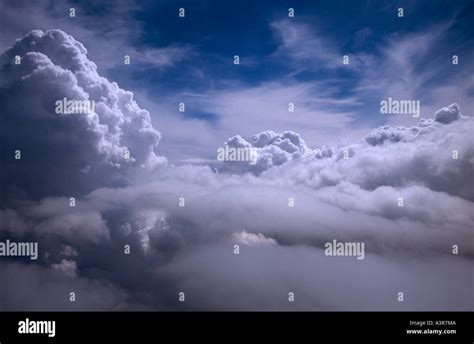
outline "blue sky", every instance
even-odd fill
[[[474,5],[468,1],[220,1],[122,1],[84,1],[32,3],[28,12],[23,5],[24,16],[31,18],[20,22],[4,18],[10,24],[2,37],[2,46],[7,46],[33,28],[60,28],[72,35],[87,47],[90,59],[96,62],[102,74],[122,87],[133,91],[137,100],[150,111],[154,124],[163,134],[161,153],[177,163],[191,159],[209,159],[215,155],[215,149],[231,136],[238,134],[248,137],[263,130],[292,130],[300,133],[309,145],[338,144],[362,137],[372,128],[385,123],[409,125],[416,124],[417,120],[406,116],[380,116],[380,100],[391,98],[421,100],[422,117],[430,117],[436,109],[458,101],[463,112],[472,110],[474,88],[472,79],[474,47],[471,22],[474,17]],[[3,6],[5,15],[10,10],[18,11],[14,2],[7,1]],[[128,53],[133,61],[128,67],[123,64],[123,57]],[[460,64],[454,67],[451,62],[453,54],[459,54]],[[289,102],[295,103],[295,114],[289,114],[286,107]],[[69,18],[67,14],[70,7],[76,8],[77,18]],[[186,113],[177,112],[179,102],[186,103]],[[178,18],[179,7],[185,8],[186,18]],[[342,65],[342,57],[346,53],[350,59],[349,65]],[[288,18],[289,7],[295,8],[295,18]],[[241,65],[233,65],[233,57],[238,53]],[[397,17],[397,8],[404,8],[404,18]]]
[[[179,44],[192,46],[199,55],[198,61],[201,68],[209,73],[209,79],[235,79],[253,85],[287,76],[294,70],[295,66],[286,59],[272,58],[281,45],[281,39],[272,24],[284,21],[308,27],[309,32],[333,43],[341,54],[377,53],[377,49],[391,35],[404,35],[436,27],[444,24],[450,26],[436,44],[448,47],[455,52],[470,40],[473,30],[469,23],[474,8],[465,2],[464,7],[450,1],[415,2],[411,1],[394,2],[380,1],[376,2],[310,1],[241,1],[233,3],[214,1],[185,1],[177,3],[172,1],[147,2],[131,14],[132,18],[141,23],[143,31],[134,43],[137,49],[145,47],[162,47]],[[348,82],[358,77],[344,70],[330,70],[317,65],[314,60],[307,59],[305,64],[308,68],[294,75],[295,80],[323,79],[333,77],[346,77]],[[161,85],[174,89],[178,86],[198,89],[204,87],[200,81],[185,77],[182,68],[190,65],[189,60],[175,65],[178,70],[170,70],[161,78]],[[234,54],[240,54],[243,68],[228,68]],[[186,18],[179,18],[176,14],[178,5],[186,9]],[[401,19],[395,15],[398,7],[404,7],[405,18]],[[288,7],[295,8],[296,17],[292,19],[287,18]],[[313,51],[315,55],[322,52]]]

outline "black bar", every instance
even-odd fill
[[[397,338],[400,342],[459,343],[474,343],[474,318],[472,312],[2,312],[0,316],[0,344],[19,343],[62,343],[71,340],[89,341],[100,338],[119,339],[156,338],[164,333],[172,335],[176,338],[188,336],[192,333],[203,333],[207,336],[217,333],[213,329],[228,329],[227,333],[245,337],[247,329],[259,330],[264,334],[271,336],[286,333],[295,339],[300,336],[314,338],[376,339],[386,341]],[[28,319],[38,321],[55,320],[55,336],[51,338],[46,334],[18,334],[19,321]],[[455,330],[457,334],[407,334],[407,330]],[[431,325],[410,325],[410,321],[433,321]],[[229,337],[221,337],[223,342],[232,339]],[[165,341],[164,336],[157,341]],[[179,331],[185,329],[189,331]]]

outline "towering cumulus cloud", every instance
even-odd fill
[[[2,166],[7,166],[2,175],[2,184],[8,185],[8,197],[20,196],[22,192],[36,198],[47,193],[61,195],[65,192],[71,193],[89,191],[94,187],[124,183],[125,171],[129,166],[160,163],[160,159],[155,155],[154,150],[160,139],[160,133],[151,126],[149,113],[139,107],[133,99],[133,93],[119,88],[117,84],[109,81],[98,74],[96,65],[87,58],[87,51],[82,44],[69,35],[59,30],[33,30],[4,52],[0,58],[0,102],[2,106],[2,124],[0,132],[7,154],[2,156]],[[57,112],[57,102],[65,99],[71,101],[89,101],[95,105],[95,112],[86,114],[75,112]],[[20,162],[13,160],[13,153],[18,150],[22,153]]]
[[[206,166],[171,166],[155,153],[161,134],[151,125],[150,115],[133,100],[133,94],[100,76],[82,44],[62,31],[31,31],[0,56],[0,101],[2,105],[0,133],[3,147],[1,179],[5,189],[0,209],[0,240],[38,241],[38,260],[1,257],[0,270],[9,284],[0,283],[0,309],[16,310],[31,309],[99,309],[103,310],[150,309],[345,310],[473,310],[474,210],[474,120],[455,104],[439,110],[432,119],[423,119],[413,127],[381,126],[351,145],[310,148],[298,133],[264,131],[248,139],[236,135],[227,141],[228,147],[256,149],[255,165],[245,161],[225,161],[217,172]],[[325,245],[334,241],[365,243],[363,259],[325,255]],[[95,101],[95,113],[56,113],[55,103],[63,99]],[[406,295],[403,303],[396,301],[400,290]],[[180,291],[186,294],[186,302],[178,302]],[[295,293],[294,302],[288,302],[288,292]],[[76,197],[75,206],[71,206],[69,197]],[[70,302],[71,291],[76,294],[75,302]],[[17,150],[21,151],[21,159],[14,158]]]
[[[306,144],[299,134],[289,131],[279,134],[268,130],[252,136],[252,143],[250,143],[238,135],[231,138],[226,142],[227,146],[237,149],[240,148],[255,149],[256,161],[248,162],[250,161],[224,161],[222,170],[231,173],[242,173],[251,172],[258,175],[274,166],[280,166],[291,161],[306,158],[311,155],[316,157],[329,156],[333,153],[331,150],[323,149],[325,150],[312,151]]]

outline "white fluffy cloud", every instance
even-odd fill
[[[88,59],[85,47],[71,36],[59,30],[33,30],[0,55],[0,81],[3,125],[1,131],[7,153],[2,162],[7,167],[2,182],[16,180],[15,186],[9,189],[8,196],[13,197],[20,192],[25,192],[37,197],[47,193],[56,194],[85,191],[100,185],[113,185],[124,181],[126,167],[163,163],[165,159],[157,157],[154,151],[160,141],[160,133],[151,125],[149,112],[141,109],[133,99],[133,93],[122,89],[98,74],[96,65]],[[90,115],[75,113],[58,115],[55,111],[55,102],[64,98],[71,100],[87,100],[95,102],[95,113]],[[22,153],[22,161],[13,161],[14,153],[18,148]],[[14,63],[17,56],[21,58],[21,64]],[[126,155],[126,150],[130,151],[130,160]]]
[[[246,230],[243,231],[239,233],[234,233],[233,238],[234,241],[238,243],[252,247],[255,247],[269,245],[273,245],[277,244],[276,240],[275,240],[271,238],[267,238],[261,233],[256,234],[252,233],[248,233]]]
[[[434,191],[440,191],[474,201],[474,184],[469,182],[469,176],[474,172],[474,138],[471,134],[474,129],[474,121],[472,117],[460,115],[458,104],[453,104],[436,112],[435,119],[421,119],[419,124],[411,127],[395,126],[383,126],[375,129],[362,140],[347,146],[334,147],[308,148],[298,134],[290,132],[279,134],[267,131],[253,136],[253,145],[238,136],[231,138],[228,142],[228,146],[255,148],[258,153],[257,163],[253,166],[247,161],[225,162],[222,170],[228,173],[239,174],[250,172],[271,179],[287,179],[289,183],[297,184],[301,183],[314,189],[336,185],[344,180],[369,190],[382,186],[405,187],[413,185],[423,185]]]
[[[239,135],[230,138],[225,144],[232,148],[237,148],[254,149],[256,154],[256,161],[224,161],[222,168],[223,172],[234,173],[242,173],[251,172],[257,175],[274,166],[279,166],[289,162],[310,156],[317,157],[326,157],[332,155],[332,151],[326,148],[314,151],[309,148],[299,134],[291,131],[287,131],[280,134],[268,130],[252,136],[252,143],[248,142]]]

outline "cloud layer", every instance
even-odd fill
[[[238,135],[227,140],[228,146],[256,148],[258,155],[257,163],[225,162],[218,173],[207,166],[171,166],[155,153],[161,134],[150,124],[150,115],[133,100],[133,94],[100,76],[82,44],[60,30],[31,32],[0,56],[0,99],[4,109],[1,133],[8,154],[2,157],[7,168],[2,171],[2,183],[8,186],[0,210],[0,239],[39,241],[40,259],[34,262],[2,258],[1,267],[10,283],[0,285],[0,309],[16,310],[27,309],[155,309],[348,310],[473,310],[474,208],[474,136],[474,120],[453,104],[413,127],[385,126],[375,129],[364,138],[350,145],[310,148],[298,133],[263,131],[247,140]],[[334,240],[365,242],[365,259],[360,261],[350,257],[325,257],[323,243]],[[54,114],[54,102],[65,97],[96,101],[96,115]],[[404,291],[406,302],[397,302],[397,292]],[[22,160],[14,160],[15,149],[22,149]],[[77,302],[69,302],[69,292],[77,292]],[[178,292],[186,293],[186,302],[178,302]],[[288,292],[295,292],[295,302],[288,302]],[[21,56],[21,65],[14,65],[15,55]],[[131,159],[125,159],[124,150],[130,149]],[[459,254],[453,255],[453,245],[459,245]],[[75,207],[70,206],[70,196],[76,197]],[[235,244],[241,248],[235,255]]]

